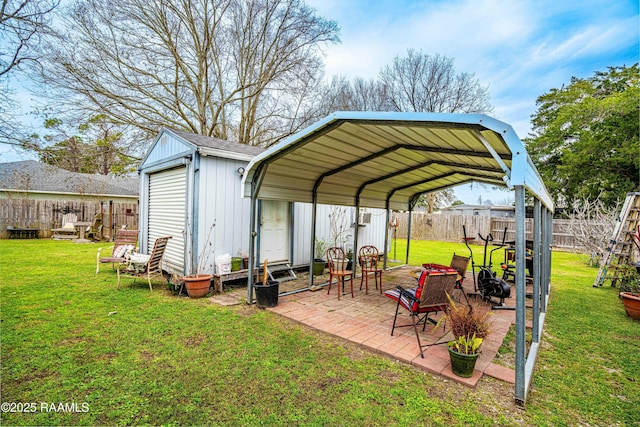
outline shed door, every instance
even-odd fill
[[[263,201],[261,205],[260,251],[261,263],[266,259],[270,262],[285,261],[289,261],[289,255],[288,251],[289,243],[289,202]]]
[[[167,246],[164,258],[164,268],[168,271],[182,274],[184,270],[184,233],[186,209],[186,166],[150,174],[149,185],[149,209],[148,232],[148,247],[149,253],[152,249],[156,238],[166,236],[173,236]]]

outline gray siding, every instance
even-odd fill
[[[202,157],[201,161],[198,181],[199,185],[199,196],[195,201],[198,214],[198,237],[199,253],[203,252],[208,237],[212,244],[208,264],[213,267],[216,257],[228,253],[233,257],[239,256],[239,252],[248,253],[249,237],[249,214],[250,200],[241,197],[241,177],[237,169],[241,167],[246,167],[247,162],[216,157]]]
[[[215,272],[215,258],[227,253],[233,257],[248,253],[249,231],[250,199],[241,197],[241,176],[237,169],[247,167],[248,161],[212,155],[208,156],[199,154],[196,146],[164,129],[155,141],[141,164],[140,205],[140,216],[141,244],[145,245],[152,236],[148,235],[149,219],[158,213],[149,213],[149,175],[180,166],[186,166],[186,197],[184,206],[187,229],[194,229],[195,233],[185,232],[185,251],[190,252],[192,233],[195,247],[194,254],[207,260],[198,267],[200,272]],[[293,208],[293,246],[290,260],[293,265],[305,265],[309,263],[311,246],[311,221],[312,205],[308,203],[294,203]],[[359,245],[372,244],[383,250],[385,227],[385,210],[371,209],[371,223],[359,229]],[[330,205],[318,205],[316,233],[329,243],[332,239],[329,223]],[[355,216],[355,208],[348,208],[348,220],[353,223]],[[348,233],[347,246],[353,242],[353,227]],[[183,273],[192,272],[188,261]],[[150,247],[141,249],[148,251]]]

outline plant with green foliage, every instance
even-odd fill
[[[628,264],[622,264],[617,266],[616,271],[617,276],[618,274],[618,284],[620,293],[625,292],[636,294],[640,296],[640,275],[637,271],[635,267]]]
[[[595,200],[599,195],[606,206],[613,205],[627,193],[639,190],[640,162],[640,129],[637,122],[640,112],[640,69],[636,64],[630,67],[611,67],[605,72],[596,72],[594,77],[583,79],[573,77],[569,85],[553,90],[537,98],[538,111],[533,116],[533,137],[526,140],[527,149],[557,204],[571,206],[574,200]]]
[[[477,337],[474,333],[474,335],[470,337],[466,336],[460,336],[455,340],[449,342],[448,347],[452,350],[458,353],[467,355],[478,354],[480,351],[480,347],[484,339]]]
[[[314,252],[315,254],[315,259],[319,260],[323,260],[325,255],[326,250],[328,249],[328,245],[326,241],[324,239],[316,237],[315,242]]]

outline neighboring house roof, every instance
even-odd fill
[[[117,177],[89,174],[77,173],[31,160],[6,163],[0,163],[0,191],[43,192],[65,194],[82,194],[122,196],[132,196],[137,197],[139,193],[139,177]]]
[[[506,206],[484,205],[460,204],[462,205],[457,205],[444,208],[440,209],[443,211],[467,210],[473,209],[476,210],[485,210],[508,211],[515,211],[515,206]]]
[[[195,145],[199,148],[210,149],[215,151],[237,153],[255,156],[266,150],[262,147],[243,144],[228,141],[213,137],[205,136],[171,128],[166,128],[164,129],[187,141]]]

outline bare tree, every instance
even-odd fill
[[[335,111],[386,111],[390,109],[384,86],[378,81],[374,79],[367,80],[357,77],[351,80],[344,76],[334,76],[331,81],[325,89],[322,101],[322,108],[325,115]]]
[[[330,208],[329,219],[329,223],[333,244],[335,247],[343,247],[349,237],[348,233],[350,229],[350,225],[348,216],[349,208],[345,206],[333,205]]]
[[[0,52],[0,77],[6,74],[13,69],[18,67],[25,62],[38,60],[38,56],[34,49],[40,41],[40,37],[49,30],[49,25],[51,13],[59,4],[59,0],[2,0],[0,10],[0,44],[2,48]]]
[[[575,200],[572,206],[572,212],[569,216],[569,223],[564,226],[562,232],[567,233],[573,236],[576,244],[576,248],[582,252],[591,253],[591,258],[590,263],[593,265],[598,265],[601,258],[606,252],[613,234],[616,222],[620,214],[620,202],[610,206],[604,204],[599,195],[595,200],[591,201],[587,199]]]
[[[66,16],[65,43],[51,44],[42,79],[50,85],[73,94],[75,107],[96,114],[105,114],[120,122],[133,125],[152,136],[162,126],[169,126],[204,135],[254,144],[268,144],[286,134],[302,113],[288,104],[297,100],[292,96],[318,81],[322,71],[320,52],[321,45],[339,41],[337,24],[320,17],[300,0],[86,0],[75,4]]]
[[[473,74],[465,73],[456,74],[452,59],[438,55],[431,56],[409,49],[406,57],[395,56],[392,65],[386,65],[380,70],[378,80],[365,80],[357,77],[352,81],[343,76],[334,78],[326,88],[322,101],[325,115],[335,111],[385,111],[487,113],[492,111],[487,88],[482,86]],[[436,208],[444,206],[454,201],[454,195],[451,188],[434,193],[423,195],[419,202],[431,212]]]
[[[473,74],[467,73],[456,74],[452,59],[438,54],[431,56],[409,49],[406,57],[395,56],[392,64],[382,68],[379,75],[379,80],[385,88],[385,92],[390,104],[395,111],[463,113],[486,113],[492,110],[489,100],[488,88],[481,86],[477,78]]]
[[[49,32],[49,25],[52,12],[59,4],[59,0],[0,0],[0,85],[5,86],[0,88],[0,142],[11,145],[18,146],[25,135],[23,127],[19,125],[16,112],[20,106],[14,96],[14,92],[6,83],[8,76],[28,63],[37,63],[38,57],[36,50],[42,35]]]

